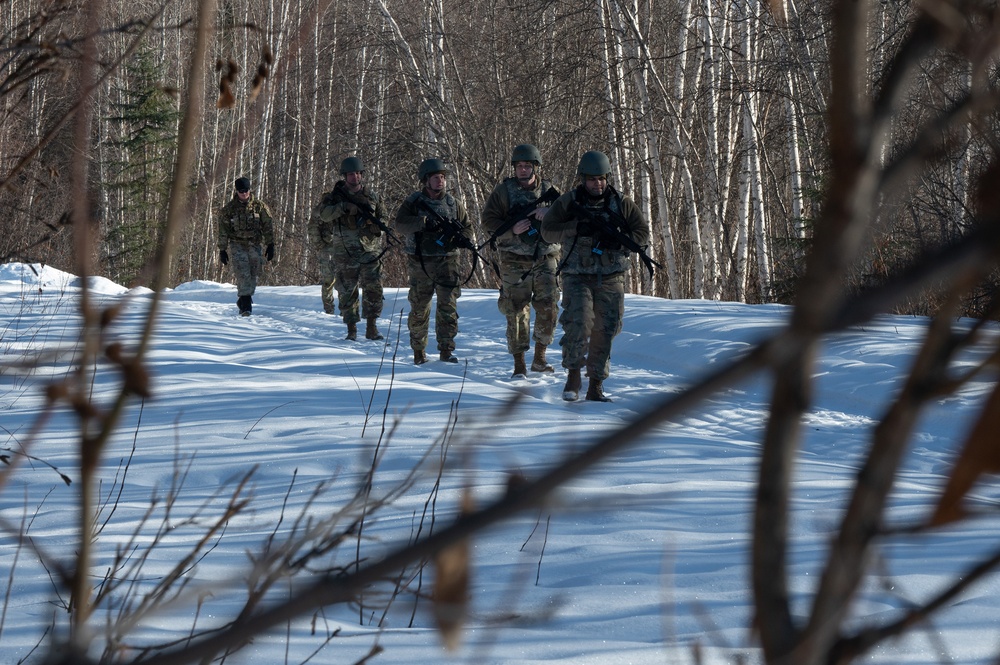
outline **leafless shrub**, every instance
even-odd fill
[[[930,401],[959,389],[969,379],[996,367],[997,353],[969,373],[956,370],[955,357],[979,339],[980,327],[961,332],[952,325],[962,298],[981,288],[1000,258],[1000,205],[995,184],[999,171],[993,127],[999,100],[993,74],[999,32],[991,8],[971,2],[922,3],[906,37],[890,50],[878,89],[870,94],[864,42],[871,3],[844,0],[831,3],[834,46],[831,52],[829,112],[830,171],[805,272],[797,291],[790,325],[737,361],[662,401],[631,422],[538,476],[510,485],[510,491],[489,505],[469,508],[450,525],[419,530],[411,541],[376,559],[355,558],[350,568],[314,570],[315,554],[360,538],[365,516],[392,496],[373,501],[366,486],[336,517],[317,525],[297,515],[289,532],[276,532],[257,558],[242,610],[221,628],[192,634],[166,649],[143,651],[142,662],[158,665],[198,662],[238,650],[250,636],[336,604],[356,602],[367,613],[373,588],[390,580],[390,600],[401,587],[420,585],[419,571],[431,559],[449,569],[448,611],[462,604],[463,547],[482,530],[522,511],[539,508],[561,485],[626,447],[652,429],[700,404],[705,398],[755,373],[773,381],[770,415],[762,446],[753,530],[752,582],[756,608],[755,627],[767,662],[806,665],[850,662],[932,616],[970,585],[996,569],[1000,555],[987,556],[938,593],[885,624],[849,622],[849,609],[873,571],[880,539],[887,533],[917,532],[967,517],[962,500],[982,475],[1000,468],[989,433],[996,432],[996,389],[962,451],[935,514],[919,525],[887,524],[886,505],[914,424]],[[791,610],[789,519],[795,464],[804,416],[810,404],[817,349],[823,339],[890,309],[930,287],[940,303],[904,387],[889,407],[875,433],[803,618]],[[122,549],[111,562],[109,575],[94,592],[85,573],[93,565],[89,544],[98,511],[86,498],[97,494],[89,484],[109,435],[121,427],[122,405],[142,396],[148,387],[142,369],[158,303],[155,296],[138,348],[108,354],[101,335],[109,312],[95,305],[85,287],[79,305],[83,336],[74,372],[50,388],[50,404],[70,405],[79,418],[81,463],[80,552],[72,570],[53,570],[71,589],[67,602],[73,625],[72,638],[84,635],[98,603],[111,598],[113,588],[125,591],[108,649],[126,645],[132,621],[184,591],[183,571],[212,545],[226,519],[247,506],[242,483],[227,498],[226,507],[202,534],[188,559],[174,567],[169,583],[143,595],[129,590],[128,575],[141,567],[145,555],[136,545]],[[905,195],[905,183],[948,152],[950,130],[969,125],[987,136],[995,150],[980,178],[974,223],[917,259],[887,268],[876,287],[852,293],[845,287],[850,269],[870,247],[877,206]],[[943,113],[928,117],[891,147],[889,125],[919,66],[942,54],[964,57],[970,65],[972,86]],[[181,230],[191,166],[192,137],[202,106],[200,95],[214,2],[201,3],[188,115],[183,124],[173,200],[164,245],[152,270],[159,288],[167,278],[173,239]],[[83,157],[88,152],[86,113],[80,109],[72,192],[75,259],[81,276],[87,276],[93,249]],[[98,358],[105,358],[121,371],[120,391],[112,401],[95,405],[87,389]],[[264,606],[261,600],[294,570],[313,575],[281,601]],[[71,649],[64,662],[87,662],[83,649]],[[84,64],[94,59],[93,47],[85,41],[80,46]],[[7,527],[27,538],[29,516],[18,527]],[[997,314],[992,298],[981,311],[990,318]]]

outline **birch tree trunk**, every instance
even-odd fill
[[[441,0],[425,0],[414,8],[399,0],[367,0],[326,11],[332,0],[220,0],[216,55],[239,65],[235,105],[206,122],[198,148],[205,195],[195,203],[197,223],[186,234],[185,247],[190,255],[177,277],[195,278],[216,270],[213,209],[227,196],[234,177],[245,174],[284,217],[282,279],[295,279],[309,272],[311,255],[301,221],[343,154],[354,150],[377,162],[391,202],[412,186],[416,157],[440,156],[456,168],[452,184],[474,215],[505,163],[512,142],[533,141],[543,150],[547,177],[570,186],[580,154],[593,147],[607,151],[613,162],[612,180],[654,218],[656,252],[666,267],[652,284],[636,279],[635,288],[675,297],[732,298],[747,266],[760,266],[753,283],[772,281],[771,237],[806,237],[808,229],[787,221],[811,217],[808,176],[825,168],[821,114],[825,92],[825,15],[811,5],[782,0],[765,4],[788,25],[775,33],[746,36],[746,28],[771,31],[769,17],[751,16],[746,2],[602,0],[581,9],[561,0],[539,7],[472,0],[464,12]],[[279,63],[293,62],[285,79],[275,76],[257,101],[249,99],[249,89],[263,42],[271,42]],[[121,19],[159,4],[168,5],[166,25],[181,25],[197,6],[194,0],[110,0]],[[179,85],[184,76],[174,63],[190,51],[190,33],[163,29],[154,38]],[[25,96],[37,110],[32,119],[44,134],[60,94],[43,85],[25,86]],[[736,211],[749,191],[754,199],[749,258],[741,255],[741,232]],[[974,149],[945,175],[959,191],[978,165]],[[0,154],[21,154],[30,129],[0,134]],[[941,203],[948,211],[934,219],[957,220],[969,197],[957,192]],[[38,2],[4,4],[8,33],[19,34],[19,13]],[[900,33],[899,13],[887,8],[878,15],[888,38]],[[30,201],[47,188],[39,178],[26,178],[18,195]],[[302,32],[317,11],[323,19],[311,35]],[[110,196],[108,216],[124,214]],[[373,27],[368,17],[377,13],[384,19]],[[742,172],[749,168],[757,174],[744,182]],[[517,34],[532,46],[527,56]],[[743,149],[756,150],[748,163]],[[573,25],[559,19],[572,13]]]
[[[269,86],[264,89],[265,99],[257,145],[258,155],[253,164],[255,176],[253,180],[258,192],[263,192],[267,185],[267,177],[271,170],[269,158],[274,128],[274,104],[278,91],[278,86]],[[285,53],[285,42],[284,38],[288,24],[288,13],[289,3],[278,0],[280,11],[275,6],[276,0],[268,0],[267,23],[266,33],[268,39],[273,40],[273,49],[275,53]],[[256,48],[253,53],[260,53]],[[256,71],[256,63],[252,69]],[[245,70],[250,74],[249,68]]]
[[[715,33],[712,0],[705,0],[703,7],[702,32],[704,36],[703,55],[703,69],[705,73],[705,87],[710,92],[704,105],[706,150],[702,168],[707,180],[702,190],[703,203],[699,204],[700,215],[699,224],[700,251],[696,263],[696,275],[700,272],[700,286],[696,286],[696,291],[700,291],[700,297],[718,299],[721,293],[721,281],[716,240],[721,236],[720,209],[722,202],[720,174],[723,170],[722,155],[720,151],[718,119],[719,115],[718,100],[719,62],[723,56],[715,51],[723,49],[725,45],[717,43]]]
[[[955,159],[952,175],[955,193],[950,216],[951,228],[947,230],[948,235],[957,235],[965,225],[965,222],[974,208],[970,186],[971,165],[969,152],[972,139],[972,125],[966,122],[961,128],[961,134],[959,144],[963,148]],[[973,77],[973,71],[971,65],[967,65],[967,70],[964,74],[964,89],[973,90],[977,87],[986,90],[986,85],[976,86]]]
[[[790,180],[789,185],[791,200],[791,215],[795,238],[802,241],[806,235],[806,231],[804,219],[805,209],[803,198],[802,166],[799,136],[799,126],[798,113],[794,101],[797,95],[797,86],[794,78],[790,72],[786,76],[788,88],[788,96],[785,107],[786,116],[788,120],[788,155]]]
[[[674,215],[680,222],[674,225],[682,239],[690,235],[692,227],[697,229],[697,211],[694,195],[694,186],[688,161],[689,143],[684,123],[691,114],[691,99],[686,93],[689,88],[687,72],[688,68],[688,56],[691,51],[692,31],[684,30],[681,34],[680,54],[674,76],[672,93],[663,95],[668,104],[670,100],[677,100],[677,104],[670,115],[672,119],[670,136],[672,140],[674,156],[669,171],[671,184],[667,188],[671,200],[680,200],[683,208]],[[670,292],[672,298],[697,297],[695,289],[687,287],[681,280],[681,271],[679,265],[676,271],[677,280],[672,280]],[[692,6],[698,0],[689,0],[683,4],[683,12],[680,20],[681,24],[687,26],[691,24]],[[701,241],[698,237],[691,241],[692,248],[685,258],[689,258]],[[684,279],[686,283],[686,269]]]
[[[429,99],[428,90],[424,82],[436,81],[433,69],[425,74],[411,47],[405,38],[398,24],[383,0],[374,0],[384,20],[390,29],[394,43],[401,50],[403,57],[401,62],[404,72],[409,73],[409,92],[415,95],[426,121],[417,124],[423,134],[418,138],[418,142],[427,145],[434,145],[437,141],[437,133],[435,128],[441,126],[435,104]]]
[[[669,208],[664,175],[662,168],[662,158],[658,132],[653,122],[652,103],[645,76],[651,65],[640,45],[645,43],[636,20],[634,9],[617,0],[615,5],[619,11],[611,11],[617,33],[623,35],[631,35],[631,39],[623,39],[623,45],[632,64],[633,79],[639,99],[637,112],[643,123],[644,152],[652,171],[652,181],[656,194],[656,207],[659,225],[662,231],[668,285],[675,288],[678,281],[675,256],[668,212]],[[642,279],[645,280],[648,273],[640,270],[643,274]],[[651,207],[647,207],[646,214],[650,215]]]
[[[763,201],[763,177],[760,154],[759,133],[757,128],[759,113],[758,109],[759,99],[756,82],[757,74],[757,55],[754,51],[757,41],[753,38],[756,22],[746,21],[743,36],[743,46],[748,65],[747,80],[743,93],[744,117],[743,137],[746,143],[747,165],[747,176],[749,181],[750,209],[757,271],[758,287],[763,302],[770,297],[772,282],[771,255]]]
[[[737,210],[735,216],[736,229],[735,234],[735,243],[733,251],[733,281],[737,301],[746,302],[748,283],[749,239],[750,233],[749,227],[751,212],[751,196],[750,175],[752,171],[749,152],[744,152],[743,167],[740,171],[738,178]]]
[[[617,104],[615,99],[611,61],[611,46],[605,20],[605,0],[596,0],[594,5],[597,15],[599,52],[605,87],[604,92],[605,109],[604,113],[608,145],[614,150],[620,143],[617,130],[616,113]],[[621,183],[620,159],[612,155],[611,165],[613,182]]]

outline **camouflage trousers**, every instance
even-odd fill
[[[328,248],[322,248],[317,253],[317,264],[320,276],[321,296],[324,312],[328,314],[335,314],[335,308],[336,264],[332,251]]]
[[[435,333],[438,351],[454,351],[458,326],[457,300],[461,295],[459,263],[459,256],[425,256],[422,261],[417,255],[408,255],[409,286],[408,299],[411,306],[407,321],[411,348],[416,351],[426,350],[428,340],[431,303],[433,296],[438,295],[435,319]]]
[[[558,315],[559,288],[557,274],[558,255],[552,254],[535,259],[531,257],[505,252],[501,255],[502,283],[498,300],[498,309],[507,319],[506,335],[508,352],[512,354],[527,352],[531,340],[547,346],[552,343]],[[532,306],[535,311],[535,327],[532,335],[530,326],[530,313]]]
[[[560,343],[562,350],[562,366],[567,369],[586,369],[586,376],[603,381],[609,376],[612,341],[621,331],[624,308],[625,273],[606,275],[563,274],[563,308],[559,319],[564,333]]]
[[[238,296],[252,296],[255,292],[257,283],[263,264],[262,250],[259,244],[233,241],[229,241],[228,251],[231,265],[235,278]]]
[[[345,323],[357,323],[362,316],[367,319],[380,317],[383,305],[382,265],[377,253],[366,252],[361,254],[352,255],[345,251],[333,251],[333,260],[336,266],[334,282],[340,301],[340,312]],[[359,299],[361,305],[359,314]]]

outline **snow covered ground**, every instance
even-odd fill
[[[199,280],[167,292],[149,361],[153,398],[130,404],[102,463],[95,585],[104,577],[118,547],[137,552],[156,541],[139,574],[144,589],[160,580],[222,512],[238,481],[252,470],[249,508],[231,519],[186,574],[193,594],[143,620],[138,632],[145,639],[177,638],[232,617],[251,554],[273,535],[287,535],[300,514],[320,520],[337,514],[365,482],[377,445],[381,455],[371,494],[381,498],[405,481],[413,486],[367,519],[363,536],[322,561],[328,567],[350,566],[358,552],[368,559],[455,518],[464,486],[480,505],[500,495],[513,471],[531,477],[741,354],[784,323],[790,308],[627,296],[624,331],[615,341],[607,404],[562,401],[563,370],[513,382],[494,290],[466,290],[460,301],[459,366],[433,361],[416,368],[406,340],[406,290],[387,289],[382,342],[344,340],[345,325],[321,311],[318,286],[259,288],[252,318],[237,317],[235,286]],[[404,592],[388,608],[337,606],[257,639],[227,663],[299,663],[321,648],[313,663],[356,663],[377,644],[385,649],[371,663],[614,664],[692,663],[692,645],[700,645],[705,663],[758,662],[752,634],[748,558],[756,464],[769,395],[769,383],[758,378],[719,394],[571,484],[543,512],[519,515],[473,542],[472,616],[457,651],[444,652],[426,601]],[[69,564],[75,549],[79,466],[74,419],[64,408],[51,419],[25,459],[18,455],[43,405],[42,388],[69,368],[76,334],[78,279],[55,270],[11,264],[0,267],[0,447],[17,465],[0,486],[0,515],[8,528],[0,534],[0,592],[10,601],[0,627],[0,662],[15,663],[29,655],[53,619],[65,626],[66,591],[53,582],[53,564]],[[822,355],[816,398],[799,458],[793,521],[793,587],[804,614],[828,540],[874,426],[904,374],[927,320],[888,316],[830,339]],[[995,547],[997,519],[972,520],[931,535],[893,538],[884,546],[885,576],[869,588],[856,616],[882,622],[939,590],[949,577]],[[870,663],[992,663],[1000,647],[995,619],[1000,608],[1000,578],[993,575],[908,639],[879,648]],[[893,519],[909,524],[927,515],[989,384],[985,378],[942,402],[921,423],[893,498]],[[95,279],[92,286],[103,302],[129,302],[110,332],[127,347],[134,344],[150,294]],[[93,382],[96,401],[105,403],[117,386],[118,374],[102,366]],[[996,503],[997,487],[992,478],[971,496],[982,508]],[[44,565],[8,529],[22,529],[51,561]],[[409,582],[410,591],[430,592],[430,570]],[[31,373],[9,366],[36,358]],[[443,441],[448,444],[444,471],[437,477]],[[510,414],[504,409],[518,393],[524,397]],[[121,588],[111,603],[126,601],[130,589]]]

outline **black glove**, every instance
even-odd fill
[[[227,265],[229,260],[228,254],[226,250],[222,249],[221,251],[220,249],[220,260],[222,265]]]
[[[275,248],[273,243],[269,243],[266,247],[265,252],[265,258],[267,262],[273,261],[275,254]]]

